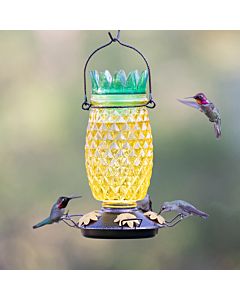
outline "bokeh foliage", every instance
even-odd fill
[[[82,199],[73,201],[69,207],[71,212],[87,212],[100,206],[93,198],[87,182],[84,160],[84,147],[88,113],[81,110],[81,102],[83,98],[83,66],[90,52],[109,40],[105,31],[0,31],[0,134],[1,138],[0,159],[0,269],[240,269],[239,213],[240,143],[240,103],[239,99],[240,65],[240,31],[123,31],[120,36],[122,40],[135,46],[145,54],[152,68],[153,92],[158,105],[154,111],[149,110],[154,140],[154,167],[150,190],[155,210],[159,209],[160,203],[177,199],[185,199],[211,215],[207,222],[197,218],[190,218],[173,229],[161,230],[156,238],[143,240],[94,240],[83,238],[78,230],[72,230],[63,224],[49,226],[33,231],[32,225],[47,215],[51,205],[58,195],[77,193],[84,195]],[[122,68],[127,72],[136,69],[142,71],[145,67],[140,57],[130,50],[113,45],[94,58],[89,69],[103,71],[107,69],[113,72]],[[206,92],[222,113],[223,136],[220,141],[215,140],[212,126],[202,114],[177,102],[175,98],[189,96],[200,91]]]

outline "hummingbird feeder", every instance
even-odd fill
[[[84,236],[96,238],[138,238],[151,237],[157,234],[159,228],[163,226],[147,217],[142,211],[137,208],[137,201],[144,199],[149,188],[153,164],[153,146],[151,129],[148,112],[148,108],[155,108],[155,103],[152,97],[151,74],[149,65],[143,54],[135,48],[120,41],[120,30],[114,39],[109,31],[110,42],[96,49],[87,59],[84,69],[84,101],[81,109],[90,111],[86,137],[85,152],[85,164],[90,188],[95,199],[102,202],[102,209],[96,212],[94,222],[79,224]],[[147,69],[141,72],[131,71],[128,75],[122,70],[112,74],[107,70],[103,72],[90,71],[92,90],[90,103],[87,101],[86,72],[89,61],[96,52],[110,45],[115,42],[138,53],[146,64]],[[149,87],[149,92],[147,97],[147,82]]]
[[[54,205],[48,218],[32,227],[38,228],[44,225],[62,221],[71,227],[80,229],[84,237],[93,238],[120,239],[127,238],[146,238],[155,236],[160,228],[173,227],[186,217],[193,216],[199,216],[206,219],[209,215],[201,211],[186,201],[180,200],[169,202],[164,202],[159,213],[152,212],[151,200],[147,192],[150,184],[153,165],[153,146],[151,128],[147,109],[153,109],[156,105],[152,97],[151,74],[149,65],[143,54],[134,47],[120,41],[120,30],[114,39],[109,31],[110,41],[93,51],[87,60],[84,69],[84,101],[82,105],[82,109],[90,112],[85,143],[85,161],[88,180],[93,195],[95,199],[102,202],[102,208],[82,215],[64,213],[69,200],[81,196],[60,197]],[[90,71],[92,89],[90,103],[87,97],[86,73],[88,64],[93,55],[113,43],[117,43],[122,46],[131,49],[141,56],[146,65],[146,69],[141,72],[131,70],[127,76],[124,70],[120,70],[111,75],[109,71],[99,72],[95,70]],[[179,213],[171,220],[167,221],[160,214],[160,212],[175,211]],[[81,217],[78,222],[73,219],[77,217]]]

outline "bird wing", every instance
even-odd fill
[[[65,209],[64,208],[60,209],[57,206],[57,202],[55,202],[51,210],[50,214],[50,218],[54,220],[57,220],[61,218],[64,213]]]
[[[56,209],[57,201],[53,204],[53,205],[50,212],[50,217],[53,213],[54,215],[54,213]]]
[[[195,215],[205,218],[209,217],[207,216],[209,215],[204,212],[199,210],[195,207],[189,203],[185,201],[181,201],[179,204],[179,206],[184,212]]]
[[[179,99],[177,99],[178,101],[188,106],[192,107],[196,109],[201,110],[200,104],[199,106],[196,102],[193,101],[190,101]]]
[[[179,203],[179,207],[184,211],[188,213],[195,213],[195,214],[199,212],[199,210],[195,207],[189,203],[185,201],[183,203],[183,201]]]

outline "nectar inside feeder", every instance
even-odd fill
[[[151,87],[151,75],[149,66],[144,56],[136,49],[119,41],[119,33],[117,38],[113,39],[109,32],[112,41],[99,48],[92,53],[86,63],[84,70],[84,84],[85,100],[82,106],[83,110],[90,110],[89,120],[86,137],[85,152],[86,169],[90,188],[95,199],[102,202],[102,207],[94,221],[87,224],[79,224],[84,236],[96,238],[141,238],[154,236],[162,226],[148,218],[137,207],[137,201],[144,199],[149,188],[153,164],[153,149],[151,128],[149,120],[148,109],[156,106],[152,98]],[[141,72],[131,71],[128,75],[122,70],[112,74],[107,70],[103,72],[90,71],[92,90],[90,104],[87,99],[86,71],[89,60],[97,51],[111,44],[113,42],[117,42],[121,45],[135,50],[144,60],[148,69]],[[145,93],[149,82],[149,96]]]

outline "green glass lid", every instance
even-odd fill
[[[92,86],[92,94],[100,95],[115,94],[146,94],[146,88],[148,77],[148,72],[149,71],[145,70],[140,73],[137,70],[129,72],[127,76],[124,70],[120,70],[116,72],[112,75],[108,70],[101,72],[95,71],[90,71],[90,75]]]

